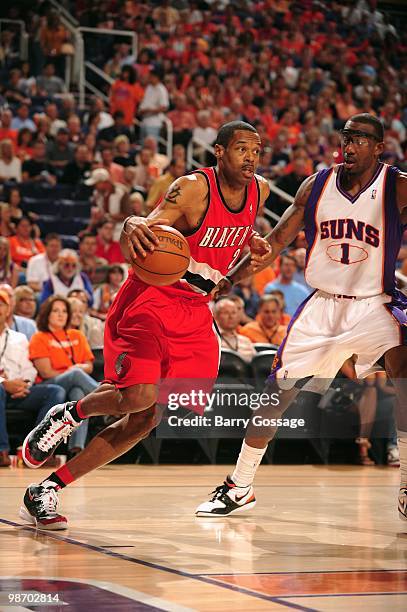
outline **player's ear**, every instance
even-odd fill
[[[216,144],[215,143],[214,148],[215,156],[217,160],[219,160],[223,157],[225,149],[222,145]]]
[[[376,143],[375,151],[376,155],[380,157],[383,153],[385,147],[384,142],[380,142]]]

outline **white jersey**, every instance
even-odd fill
[[[361,297],[369,297],[385,293],[392,294],[395,287],[395,267],[403,231],[396,201],[396,180],[399,169],[380,163],[370,182],[354,197],[344,191],[340,184],[342,165],[319,172],[316,177],[313,188],[305,208],[305,231],[308,244],[305,278],[308,284],[327,293]]]

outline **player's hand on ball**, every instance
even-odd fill
[[[150,227],[156,225],[168,225],[168,219],[156,218],[152,219],[140,218],[136,221],[132,219],[128,222],[130,226],[126,231],[129,252],[131,260],[135,260],[140,257],[145,258],[147,254],[153,252],[155,247],[159,245],[159,241],[158,239],[151,230]]]
[[[249,244],[250,248],[251,259],[251,263],[254,269],[255,270],[263,266],[267,261],[272,251],[270,243],[268,241],[257,234],[255,234],[251,239]]]

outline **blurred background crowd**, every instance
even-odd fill
[[[305,176],[342,161],[338,131],[350,115],[359,112],[375,113],[385,125],[385,162],[406,170],[407,15],[405,9],[386,10],[374,0],[334,2],[273,0],[138,2],[131,0],[68,0],[59,3],[36,0],[15,3],[1,3],[0,16],[0,306],[4,320],[0,340],[1,391],[0,396],[0,465],[8,465],[9,443],[5,416],[13,409],[27,410],[37,420],[56,401],[78,399],[96,386],[93,362],[102,355],[104,322],[108,308],[128,273],[118,242],[123,221],[129,214],[146,215],[155,208],[173,180],[198,166],[214,164],[213,146],[219,125],[238,118],[255,125],[263,140],[259,171],[275,188],[256,224],[263,236],[283,213]],[[303,274],[307,244],[302,232],[288,250],[274,265],[234,289],[230,296],[214,305],[214,313],[222,334],[222,348],[238,354],[247,365],[260,351],[278,348],[296,309],[310,291]],[[97,29],[87,40],[85,57],[106,76],[92,76],[83,104],[73,75],[72,59],[78,52],[76,35],[63,16],[72,15],[78,27]],[[392,412],[392,393],[383,377],[375,377],[364,386],[375,388],[374,404]],[[10,331],[24,335],[20,348],[27,358],[25,373],[9,365]],[[407,241],[400,251],[397,274],[400,289],[407,287]],[[137,49],[123,36],[98,36],[97,32],[123,30],[137,34]],[[89,434],[84,427],[70,443],[70,454],[82,449]],[[369,434],[361,426],[360,460],[368,464]],[[397,451],[392,430],[388,435],[387,463],[397,464]],[[40,402],[32,393],[42,393]]]

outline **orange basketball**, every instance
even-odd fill
[[[183,276],[188,267],[190,259],[190,251],[188,243],[184,236],[177,230],[172,227],[163,225],[157,225],[150,228],[157,237],[159,242],[152,253],[148,253],[145,258],[139,257],[132,265],[135,272],[140,279],[148,284],[156,286],[165,286],[176,282]]]

